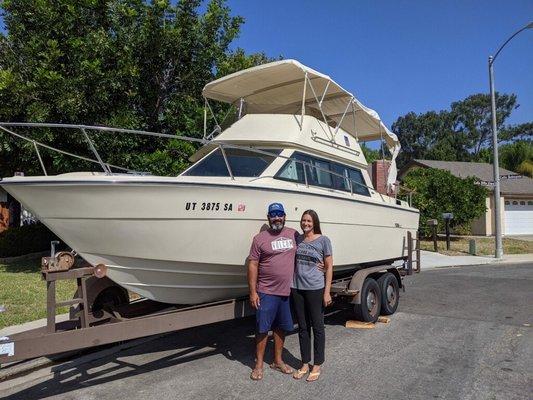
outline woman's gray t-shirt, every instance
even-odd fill
[[[325,287],[325,274],[318,269],[318,262],[323,261],[325,257],[332,255],[332,248],[331,243],[328,237],[323,235],[309,242],[304,242],[304,236],[300,235],[297,239],[298,248],[297,246],[295,272],[292,287],[297,289],[306,290],[317,290]]]

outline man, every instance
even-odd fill
[[[296,238],[298,234],[294,229],[285,227],[285,220],[286,216],[283,205],[279,203],[272,203],[268,208],[267,216],[270,228],[261,232],[254,237],[248,259],[248,281],[250,293],[250,303],[256,310],[256,363],[251,375],[252,380],[261,380],[263,376],[263,360],[269,331],[273,329],[274,343],[274,362],[269,366],[286,374],[292,374],[293,370],[283,362],[282,355],[285,333],[293,330],[293,323],[290,308],[289,296],[294,270],[294,263],[296,251]]]

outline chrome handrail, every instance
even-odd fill
[[[230,179],[235,180],[234,175],[224,150],[226,148],[231,148],[244,150],[259,154],[267,155],[276,158],[280,158],[296,162],[303,165],[304,177],[306,187],[309,187],[309,183],[306,166],[340,178],[347,181],[349,185],[351,195],[354,195],[353,184],[365,188],[374,192],[376,191],[373,187],[363,184],[343,175],[314,165],[308,162],[294,158],[248,146],[230,144],[218,141],[215,139],[210,140],[180,135],[173,135],[147,131],[78,124],[40,123],[0,122],[0,129],[12,135],[29,142],[33,143],[35,149],[44,174],[48,175],[38,149],[38,146],[66,155],[90,162],[99,164],[107,175],[113,174],[111,168],[117,169],[131,173],[137,173],[141,174],[141,172],[110,164],[104,162],[95,147],[93,141],[87,133],[86,130],[95,130],[108,133],[114,132],[182,140],[199,143],[204,145],[211,144],[219,148],[222,152],[226,166]],[[72,153],[53,147],[32,139],[8,129],[6,127],[54,128],[75,129],[80,129],[96,159],[92,159]]]

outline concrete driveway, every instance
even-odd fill
[[[10,388],[5,381],[0,396],[10,399],[159,399],[296,399],[309,398],[346,399],[524,399],[530,396],[533,383],[533,336],[531,332],[533,295],[533,264],[509,265],[485,265],[430,270],[406,279],[407,292],[402,295],[399,309],[389,324],[380,324],[371,330],[355,330],[344,328],[351,311],[340,308],[331,311],[326,320],[327,351],[323,374],[318,382],[309,384],[266,368],[263,382],[254,382],[249,379],[254,344],[252,319],[234,321],[178,332],[102,359]],[[297,335],[293,334],[287,338],[285,360],[296,368],[299,356]]]

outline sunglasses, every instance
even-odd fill
[[[281,211],[272,211],[274,212],[270,212],[269,215],[270,218],[282,217],[285,216],[285,213]]]

